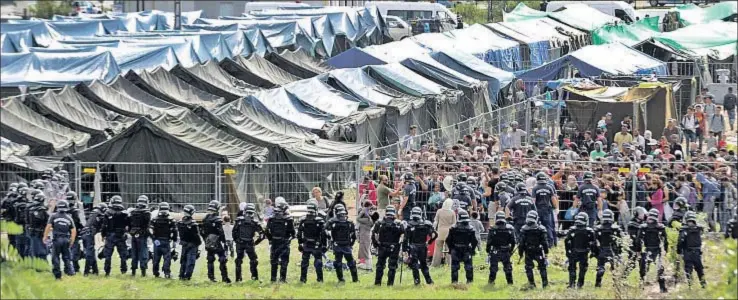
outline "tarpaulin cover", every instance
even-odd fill
[[[513,22],[533,19],[544,18],[548,16],[548,13],[546,12],[530,8],[521,2],[509,13],[503,13],[503,20],[506,22]]]
[[[485,25],[493,30],[520,42],[528,44],[534,44],[543,41],[549,41],[551,46],[558,47],[562,46],[565,41],[569,41],[570,46],[574,47],[578,44],[577,40],[582,39],[587,36],[587,32],[574,28],[550,18],[544,18],[540,19],[534,19],[509,22],[505,22],[489,23]]]
[[[481,24],[475,24],[466,28],[454,30],[443,33],[431,33],[423,35],[446,35],[453,38],[452,49],[462,52],[471,54],[484,61],[501,69],[510,71],[522,68],[520,49],[518,42],[507,39],[497,34]],[[413,37],[413,39],[418,38],[422,35]],[[451,50],[449,49],[438,49],[441,50]]]
[[[111,84],[105,84],[99,81],[94,81],[89,84],[80,84],[76,86],[76,90],[84,96],[99,105],[105,108],[130,117],[147,117],[154,119],[166,114],[170,114],[178,116],[187,112],[186,108],[180,107],[155,97],[142,90],[129,81],[122,77],[118,77]]]
[[[325,63],[334,68],[356,68],[365,66],[370,65],[379,65],[387,63],[385,60],[381,59],[375,55],[368,53],[366,49],[356,48],[352,48],[348,50],[329,59]]]
[[[78,93],[70,86],[66,86],[60,91],[47,90],[45,94],[41,96],[33,96],[29,97],[29,105],[41,114],[58,123],[68,127],[79,131],[88,133],[93,136],[93,144],[105,140],[107,130],[109,134],[117,134],[125,127],[134,122],[135,120],[105,109],[97,105]]]
[[[269,81],[274,86],[287,84],[301,79],[283,70],[262,57],[258,55],[251,55],[247,57],[241,56],[233,58],[236,62],[247,70],[256,77]]]
[[[392,86],[402,92],[419,97],[430,95],[439,95],[446,91],[446,88],[414,72],[398,63],[391,63],[383,65],[373,65],[366,68],[374,71],[388,82],[392,82]]]
[[[0,85],[4,87],[31,86],[62,86],[68,84],[75,84],[79,82],[89,82],[95,80],[110,81],[121,72],[112,54],[108,52],[96,53],[51,53],[33,52],[23,54],[19,57],[16,57],[12,63],[7,64],[3,61],[2,65]]]
[[[0,137],[0,161],[6,161],[9,156],[24,156],[28,154],[31,148],[27,145],[16,143],[4,137]]]
[[[168,70],[174,67],[178,62],[174,49],[169,46],[161,46],[157,47],[147,47],[143,48],[135,47],[129,47],[111,48],[107,51],[110,51],[115,59],[122,75],[130,70],[151,70],[158,67],[164,68]]]
[[[85,149],[91,135],[61,125],[46,118],[21,103],[21,97],[12,97],[1,100],[2,106],[0,110],[0,116],[2,120],[0,128],[2,129],[0,135],[15,142],[27,145],[31,147],[30,155],[44,155],[59,154],[76,150],[72,147],[79,149]]]
[[[497,105],[497,96],[501,88],[506,86],[511,83],[514,78],[514,74],[496,68],[475,57],[465,53],[444,51],[436,51],[431,56],[438,62],[458,72],[468,76],[489,83],[487,86],[491,104]]]
[[[675,31],[662,33],[654,37],[654,40],[667,46],[680,53],[690,56],[708,56],[713,59],[720,60],[726,59],[738,52],[738,27],[735,22],[711,22],[713,23],[699,24],[681,28]]]
[[[563,10],[552,12],[544,12],[532,9],[520,2],[513,11],[503,15],[504,21],[508,22],[535,19],[549,17],[576,28],[587,31],[592,31],[609,23],[614,23],[621,20],[607,14],[603,13],[596,9],[584,4],[574,3],[565,5]]]
[[[322,130],[326,122],[326,116],[312,108],[307,106],[300,101],[297,97],[286,91],[283,87],[260,91],[242,100],[255,107],[259,110],[267,110],[282,118],[285,122],[290,122],[298,126],[312,130]]]
[[[53,39],[58,40],[64,39],[68,37],[93,37],[106,34],[105,29],[99,21],[93,22],[45,22],[50,34]]]
[[[730,17],[738,13],[738,2],[732,1],[722,1],[724,2],[716,3],[707,7],[702,8],[692,3],[680,5],[670,10],[678,12],[679,20],[683,27],[696,24],[708,23],[714,21],[719,21]]]
[[[33,22],[13,23],[14,22],[3,23],[0,27],[0,33],[11,33],[18,32],[26,30],[30,30],[35,45],[41,46],[45,47],[49,45],[53,40],[45,23],[40,21],[31,21]]]
[[[33,38],[30,30],[19,30],[21,31],[9,32],[0,34],[0,39],[1,53],[8,53],[27,52],[29,48],[33,46]]]
[[[295,96],[306,105],[325,113],[326,114],[341,118],[347,117],[358,110],[360,102],[356,99],[346,94],[332,88],[323,82],[315,78],[305,79],[288,84],[284,86],[286,90]]]
[[[308,54],[306,51],[301,48],[294,51],[285,50],[280,53],[273,52],[266,56],[267,59],[282,69],[287,71],[296,76],[302,78],[308,78],[327,72],[333,68]]]
[[[158,98],[179,106],[190,108],[201,106],[210,109],[217,107],[225,103],[225,99],[221,97],[203,91],[189,84],[161,68],[157,68],[152,71],[143,71],[138,73],[130,71],[126,74],[125,78],[146,92]]]
[[[659,16],[644,18],[632,24],[628,24],[606,25],[597,29],[592,32],[592,44],[596,45],[610,43],[622,43],[629,46],[633,46],[651,38],[659,33]]]
[[[187,68],[180,65],[174,67],[170,72],[186,82],[208,93],[222,97],[229,101],[231,101],[254,93],[258,88],[248,84],[230,75],[217,65],[219,64],[214,61],[209,61],[204,64],[200,64]]]

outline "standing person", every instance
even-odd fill
[[[695,178],[697,182],[699,182],[702,187],[701,192],[703,199],[703,206],[702,210],[707,214],[707,219],[709,230],[714,233],[716,229],[715,222],[715,205],[717,197],[719,197],[720,189],[719,184],[712,179],[705,175],[705,174],[701,172],[696,174]]]
[[[319,187],[313,187],[311,191],[312,197],[311,199],[315,199],[318,203],[318,207],[319,211],[321,211],[326,212],[330,205],[329,206],[328,199],[324,196],[322,194],[322,189]]]
[[[703,146],[704,136],[707,135],[708,128],[707,125],[707,117],[703,110],[703,105],[695,105],[695,117],[699,126],[697,127],[696,136],[698,143],[698,148],[697,152],[699,153],[703,151]]]
[[[458,274],[460,265],[463,261],[466,277],[466,283],[470,285],[473,281],[473,266],[472,257],[476,254],[477,242],[473,229],[469,223],[470,219],[469,214],[461,208],[458,212],[458,222],[450,228],[446,242],[449,248],[451,255],[451,278],[452,284],[458,283]]]
[[[46,197],[41,191],[32,197],[33,201],[26,209],[27,216],[26,218],[27,222],[29,247],[29,256],[45,260],[47,255],[47,249],[43,241],[43,233],[46,227],[49,218],[48,209],[44,204]]]
[[[379,214],[375,212],[371,201],[367,199],[363,202],[362,208],[356,220],[358,227],[359,251],[358,250],[359,265],[357,266],[359,269],[370,270],[372,269],[371,239],[371,230],[376,220],[372,217],[375,213],[377,218]]]
[[[612,271],[619,260],[621,252],[620,242],[622,235],[620,228],[615,222],[614,213],[606,208],[603,212],[602,224],[595,227],[594,231],[598,245],[599,253],[597,256],[597,272],[595,284],[595,287],[600,288],[605,270],[605,264],[609,263]]]
[[[685,138],[687,146],[687,151],[691,150],[691,143],[696,141],[697,138],[696,133],[699,127],[699,123],[695,115],[695,111],[694,107],[690,106],[687,111],[687,112],[682,118],[681,124]]]
[[[535,211],[536,207],[532,198],[528,194],[527,188],[524,183],[517,183],[515,186],[516,195],[508,202],[506,209],[506,214],[507,218],[512,218],[513,226],[515,229],[516,236],[520,237],[520,230],[526,222],[527,214],[531,211]],[[536,219],[537,222],[538,215]]]
[[[724,228],[728,226],[728,216],[730,216],[733,208],[738,206],[738,190],[735,186],[733,182],[735,179],[735,174],[731,177],[726,175],[720,178],[721,183],[720,190],[720,194],[722,206],[718,211],[721,228]]]
[[[660,290],[663,294],[667,292],[664,274],[664,268],[662,260],[662,250],[668,249],[668,240],[665,228],[659,221],[659,212],[655,209],[651,209],[648,213],[648,218],[645,224],[641,224],[635,243],[638,243],[642,248],[640,263],[640,280],[644,281],[646,274],[651,263],[655,263],[658,269],[657,273]]]
[[[510,131],[511,143],[512,148],[521,149],[524,138],[527,134],[527,132],[521,129],[519,129],[519,125],[517,121],[513,121],[512,123],[511,121],[511,127],[512,127]]]
[[[525,270],[528,282],[530,288],[535,288],[535,281],[533,272],[534,262],[536,263],[542,280],[542,288],[548,287],[547,269],[547,256],[549,251],[548,234],[544,226],[538,224],[538,216],[537,212],[533,210],[526,215],[526,224],[521,228],[519,240],[518,253],[521,258],[525,256]]]
[[[714,102],[714,98],[712,94],[707,94],[705,98],[704,96],[705,103],[703,107],[703,111],[705,114],[707,122],[707,125],[708,131],[711,126],[712,119],[716,112],[716,108],[717,108],[716,104]]]
[[[692,270],[695,270],[699,278],[700,284],[703,289],[706,287],[706,282],[704,276],[704,270],[702,260],[702,238],[703,228],[697,224],[697,220],[696,213],[689,211],[685,216],[685,225],[680,229],[677,247],[677,254],[682,255],[684,263],[684,269],[690,288],[692,284]]]
[[[180,267],[179,280],[190,280],[192,276],[197,258],[199,257],[199,251],[198,249],[202,242],[200,236],[198,225],[192,218],[195,212],[194,206],[190,205],[186,205],[183,209],[183,217],[177,224],[177,229],[180,235],[180,243],[182,247],[182,257],[180,261]]]
[[[396,197],[402,194],[400,189],[394,190],[389,187],[390,181],[389,183],[389,178],[385,175],[380,175],[380,183],[377,189],[377,196],[378,210],[380,217],[384,217],[386,207],[390,204],[390,197]]]
[[[735,93],[733,93],[733,88],[728,86],[728,93],[724,96],[723,105],[724,108],[727,113],[731,132],[734,131],[734,126],[736,118],[736,107],[738,103],[737,97]]]
[[[234,245],[234,241],[232,233],[233,229],[233,224],[231,223],[231,219],[229,215],[224,215],[223,218],[223,230],[225,234],[226,241],[226,245],[225,249],[228,255],[232,258],[234,258],[235,252]]]
[[[340,283],[344,283],[343,268],[343,260],[345,257],[352,278],[352,282],[358,282],[358,273],[355,260],[354,259],[352,249],[356,241],[356,232],[354,224],[348,220],[348,216],[345,207],[337,206],[336,217],[330,220],[326,228],[327,231],[330,235],[334,252],[334,267],[336,271],[337,278]]]
[[[403,136],[402,141],[402,146],[404,151],[408,151],[412,150],[416,151],[420,149],[420,139],[417,135],[417,125],[411,125],[409,129],[409,131],[407,135]]]
[[[306,283],[310,257],[313,256],[315,270],[317,278],[317,282],[323,282],[323,265],[322,258],[326,248],[327,244],[325,232],[326,228],[325,221],[317,213],[317,203],[310,201],[307,204],[307,215],[303,216],[299,221],[297,230],[298,250],[302,255],[300,267],[300,282]],[[344,205],[340,204],[335,207],[337,211],[342,209],[345,210]]]
[[[671,136],[675,134],[679,136],[680,131],[678,127],[675,125],[677,125],[676,120],[672,119],[669,119],[667,125],[662,132],[661,136],[669,138],[671,138]]]
[[[48,244],[49,240],[49,234],[51,233],[53,237],[52,248],[52,257],[53,273],[56,279],[60,280],[62,276],[60,268],[59,255],[64,263],[64,270],[67,275],[71,276],[76,275],[70,257],[70,250],[76,238],[77,233],[74,222],[71,217],[67,214],[69,207],[67,200],[59,200],[56,205],[57,213],[53,214],[48,220],[47,224],[43,233],[43,245]]]
[[[111,207],[106,214],[106,220],[103,227],[102,236],[105,240],[104,253],[105,260],[104,269],[106,277],[110,275],[113,250],[116,249],[120,257],[120,269],[122,274],[127,273],[127,267],[128,249],[126,243],[126,239],[125,235],[131,225],[129,215],[125,212],[121,196],[115,195],[110,199]]]
[[[433,281],[430,275],[427,263],[427,246],[434,243],[439,234],[433,228],[432,224],[428,221],[422,219],[422,209],[419,207],[414,207],[411,212],[411,216],[404,233],[405,237],[403,241],[403,252],[409,253],[409,264],[413,274],[414,282],[416,286],[420,284],[420,273],[421,271],[427,285],[432,285]]]
[[[535,97],[540,95],[543,94],[545,87],[544,83],[543,83],[542,79],[538,79],[538,80],[536,84],[533,88],[532,90],[531,97]]]
[[[576,287],[580,289],[583,287],[588,266],[588,261],[590,252],[599,257],[597,245],[597,240],[594,232],[589,225],[588,214],[584,212],[580,212],[575,219],[575,228],[571,228],[567,234],[565,241],[566,256],[569,262],[568,268],[569,274],[569,283],[568,288],[574,288],[576,279]],[[579,265],[579,275],[577,278],[577,265]]]
[[[724,237],[727,239],[731,238],[735,240],[738,240],[738,207],[734,207],[732,211],[732,217],[728,222],[728,226],[726,226],[726,228],[724,232]]]
[[[235,269],[236,275],[235,282],[242,282],[242,265],[245,254],[248,256],[251,276],[252,281],[259,281],[258,272],[258,257],[254,248],[265,239],[264,231],[256,218],[256,206],[252,203],[247,203],[242,214],[237,215],[236,223],[233,229],[232,235],[235,236],[236,250]],[[255,242],[254,239],[255,234],[257,238]]]
[[[222,281],[229,284],[231,281],[228,276],[227,271],[226,239],[223,229],[223,222],[218,213],[220,206],[220,202],[216,200],[211,200],[207,208],[208,213],[202,221],[201,234],[202,237],[205,242],[205,249],[207,253],[207,261],[208,279],[212,282],[216,282],[214,271],[214,263],[217,255],[218,256],[219,266]]]
[[[68,209],[67,213],[73,220],[75,229],[79,232],[84,230],[84,225],[82,219],[80,216],[81,212],[84,218],[83,212],[77,209],[78,202],[77,195],[74,191],[69,191],[64,195],[68,205]],[[82,249],[80,247],[80,239],[74,239],[72,248],[70,250],[71,258],[75,273],[80,273],[80,268],[79,261],[81,258]]]
[[[100,203],[99,205],[93,208],[86,225],[80,233],[81,237],[83,241],[85,258],[85,266],[83,274],[86,276],[90,274],[98,275],[99,273],[95,248],[95,237],[98,232],[101,232],[104,224],[105,216],[105,211],[107,207],[106,203]]]
[[[547,229],[549,245],[555,245],[556,241],[554,216],[554,212],[558,210],[558,200],[555,189],[550,183],[549,177],[544,172],[539,172],[536,176],[537,185],[532,189],[532,193],[535,198],[535,206],[539,216],[539,221]]]
[[[293,220],[287,211],[288,208],[286,202],[280,201],[276,201],[274,211],[276,215],[267,222],[265,234],[270,243],[271,282],[276,282],[278,272],[280,277],[279,281],[286,284],[287,272],[287,268],[289,263],[290,247],[291,240],[296,236]]]
[[[396,220],[396,208],[392,205],[387,205],[385,215],[381,222],[377,223],[372,230],[372,237],[373,243],[378,251],[378,258],[374,285],[381,286],[382,279],[384,275],[384,270],[386,266],[388,267],[387,280],[387,286],[393,286],[400,252],[400,240],[404,233],[404,229],[401,223]]]
[[[648,189],[652,191],[648,198],[648,200],[651,206],[651,208],[656,209],[659,213],[658,221],[663,223],[664,213],[664,208],[665,196],[663,184],[659,179],[653,179],[650,184]]]
[[[158,278],[160,276],[159,269],[159,264],[163,257],[163,265],[161,270],[164,274],[164,278],[168,279],[171,278],[171,249],[172,251],[171,243],[177,243],[178,237],[176,222],[169,216],[170,207],[167,202],[160,202],[158,214],[151,222],[152,237],[154,244],[153,258],[152,260],[154,276]]]
[[[148,239],[151,234],[150,229],[151,213],[148,207],[149,201],[148,197],[144,195],[140,195],[137,200],[135,209],[130,214],[130,224],[129,233],[132,237],[131,242],[131,275],[135,277],[137,268],[140,266],[141,270],[141,276],[145,278],[148,261]]]
[[[495,225],[490,228],[487,238],[486,251],[490,258],[490,270],[488,284],[494,284],[500,263],[502,263],[505,276],[508,285],[513,285],[513,269],[511,259],[513,248],[515,247],[516,239],[513,227],[506,222],[504,211],[495,213]]]
[[[718,146],[722,139],[723,133],[725,129],[725,122],[722,113],[722,107],[718,105],[715,109],[715,114],[709,117],[709,127],[710,135],[716,139]]]
[[[599,212],[601,212],[603,205],[600,191],[598,187],[593,184],[594,174],[590,172],[585,172],[583,179],[584,182],[578,189],[577,195],[575,197],[575,206],[580,207],[580,211],[587,213],[588,217],[589,226],[593,226]]]
[[[445,257],[445,262],[449,264],[450,260],[449,255],[444,253],[444,246],[446,246],[446,240],[450,229],[457,221],[457,215],[452,209],[454,201],[451,199],[445,199],[441,208],[436,212],[435,219],[433,224],[439,235],[437,239],[436,239],[433,256],[432,265],[434,267],[440,266],[443,258]]]
[[[617,145],[620,151],[622,152],[623,150],[623,145],[627,143],[632,143],[633,139],[632,135],[628,132],[628,127],[626,126],[621,126],[621,131],[615,134],[613,140]]]

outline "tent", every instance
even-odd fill
[[[475,24],[466,28],[454,30],[443,33],[430,33],[414,36],[412,39],[425,47],[435,50],[456,51],[470,54],[494,66],[503,70],[510,71],[523,69],[521,58],[520,47],[518,43],[502,37],[485,26],[480,24]],[[442,39],[430,39],[426,41],[426,37],[440,37],[445,35],[451,39],[447,43]]]
[[[235,77],[255,86],[266,88],[270,88],[286,84],[301,79],[281,69],[259,55],[252,55],[248,57],[237,56],[232,59],[227,58],[222,61],[219,66]]]
[[[77,92],[104,108],[126,116],[135,118],[142,117],[148,117],[152,119],[158,118],[162,115],[169,114],[178,116],[186,113],[188,110],[152,96],[134,85],[134,84],[122,77],[118,77],[110,84],[106,84],[99,81],[94,81],[89,84],[80,84],[75,87]]]
[[[691,25],[709,23],[715,21],[720,21],[728,19],[738,14],[738,2],[732,1],[723,1],[725,2],[716,3],[710,6],[702,8],[692,3],[680,5],[670,10],[678,13],[679,20],[682,26],[687,26]]]
[[[622,43],[628,46],[634,46],[659,34],[659,17],[654,17],[644,18],[632,24],[627,24],[607,25],[592,31],[592,44],[596,45],[610,43]]]
[[[2,136],[12,141],[29,146],[30,150],[29,154],[34,156],[55,155],[59,155],[85,149],[90,139],[90,135],[64,126],[48,119],[26,106],[22,104],[22,96],[6,98],[1,100],[0,118],[3,120],[0,123],[0,132],[2,132]]]
[[[247,101],[249,104],[257,107],[257,109],[269,111],[286,121],[308,130],[314,130],[319,131],[323,130],[327,122],[327,116],[313,108],[305,105],[295,96],[288,92],[282,87],[272,89],[259,91],[253,95],[248,96],[242,101]]]
[[[21,86],[38,87],[59,87],[69,84],[75,84],[81,82],[89,82],[95,80],[109,81],[119,74],[120,70],[112,54],[108,52],[94,53],[87,52],[73,53],[54,53],[31,52],[11,55],[3,54],[4,62],[2,62],[2,76],[0,80],[0,87],[17,87]]]
[[[162,68],[157,68],[150,72],[145,70],[138,73],[130,70],[124,77],[144,91],[160,99],[182,107],[193,108],[197,106],[202,106],[208,109],[212,109],[225,103],[225,99],[203,91],[185,82]]]
[[[545,18],[549,15],[547,12],[530,8],[521,2],[517,4],[515,8],[510,12],[506,13],[505,14],[503,10],[503,18],[504,22],[513,22],[529,20],[534,19]]]
[[[471,55],[464,53],[445,51],[436,51],[431,56],[440,63],[456,71],[465,75],[488,83],[487,87],[490,99],[490,104],[498,106],[498,95],[499,91],[511,83],[514,78],[514,74],[509,72],[498,69],[482,61]],[[491,107],[487,108],[491,111]]]
[[[282,69],[300,78],[308,78],[327,72],[333,68],[315,58],[310,56],[306,51],[300,48],[294,51],[285,50],[280,53],[272,52],[265,57],[271,62]]]
[[[354,98],[346,94],[332,88],[316,78],[311,78],[298,81],[288,84],[284,86],[285,90],[293,95],[307,106],[314,108],[328,115],[343,118],[348,117],[358,110],[360,103]]]
[[[85,132],[91,135],[90,144],[96,144],[107,139],[108,135],[111,136],[120,132],[127,126],[134,122],[135,120],[102,108],[78,93],[71,86],[65,86],[62,90],[58,91],[48,90],[41,96],[28,95],[26,102],[29,106],[42,115],[62,125],[81,132]]]
[[[676,53],[685,57],[696,57],[707,56],[715,60],[725,60],[738,53],[738,27],[735,22],[713,22],[711,23],[694,25],[682,28],[675,31],[662,33],[655,36],[650,42]]]
[[[4,32],[0,34],[0,53],[10,53],[27,52],[30,47],[33,47],[33,38],[30,30],[22,30],[11,32]]]
[[[27,155],[30,151],[30,146],[16,143],[4,137],[0,137],[0,153],[0,161],[5,161],[11,156],[23,156]]]
[[[254,93],[258,88],[231,76],[226,71],[219,67],[217,62],[213,61],[209,61],[204,64],[197,65],[187,68],[180,65],[174,67],[170,72],[177,77],[197,88],[211,94],[225,98],[228,102]]]
[[[545,12],[529,8],[524,3],[519,3],[511,12],[503,15],[504,22],[511,22],[535,19],[539,19],[548,17],[578,29],[586,31],[592,31],[609,23],[619,22],[619,19],[607,14],[603,13],[596,9],[584,4],[574,3],[565,5],[563,9],[553,12]]]

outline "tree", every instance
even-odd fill
[[[36,4],[29,7],[29,10],[34,17],[40,18],[49,19],[55,15],[68,15],[71,10],[71,6],[69,1],[40,0]]]

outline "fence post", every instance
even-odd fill
[[[530,105],[532,100],[530,98],[526,101],[522,102],[523,107],[524,106],[526,119],[525,124],[525,129],[526,135],[525,144],[526,146],[530,145],[530,138],[531,134],[530,130],[531,120],[531,105]]]
[[[80,198],[81,198],[82,193],[81,192],[81,173],[82,175],[81,168],[81,164],[79,160],[76,160],[74,163],[75,189],[73,190],[76,191],[79,199]]]
[[[360,200],[360,190],[359,188],[363,181],[362,170],[362,168],[363,162],[365,158],[362,154],[357,160],[355,164],[355,178],[357,185],[356,184],[355,207],[356,214],[358,217],[360,209],[362,206],[362,204]]]
[[[215,163],[215,191],[215,200],[217,200],[223,204],[221,201],[221,195],[220,191],[221,187],[220,181],[221,183],[221,172],[222,174],[221,168],[221,164],[219,161]]]
[[[636,171],[635,166],[632,162],[630,165],[630,169],[632,181],[631,198],[631,212],[634,208],[635,209],[637,201],[636,202],[637,196],[636,198],[637,187],[636,189],[637,181],[637,169]]]

